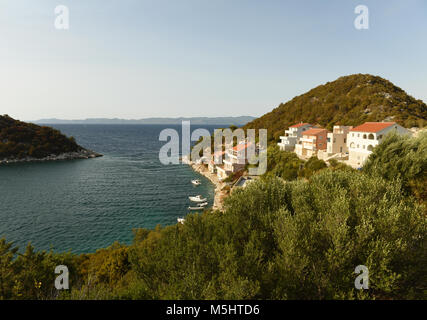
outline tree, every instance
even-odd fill
[[[427,226],[423,208],[410,198],[402,196],[399,184],[391,184],[380,178],[369,177],[353,171],[333,171],[326,170],[312,177],[309,182],[299,181],[290,183],[291,195],[287,205],[281,209],[275,227],[275,235],[278,241],[279,253],[276,257],[273,270],[279,275],[277,291],[277,298],[304,299],[395,298],[424,297],[425,281],[426,244]],[[360,292],[354,288],[354,270],[357,265],[367,265],[370,276],[370,291]]]
[[[408,136],[404,136],[393,133],[388,134],[380,144],[373,151],[363,168],[364,174],[379,176],[391,181],[397,180],[401,182],[405,193],[415,195],[419,200],[424,201],[427,199],[427,133],[423,132],[416,138],[412,138]]]

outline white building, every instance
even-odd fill
[[[311,124],[305,123],[299,123],[301,124],[296,124],[292,126],[287,130],[285,130],[285,136],[280,137],[281,141],[278,145],[282,151],[293,151],[298,141],[302,136],[303,132],[313,127]]]
[[[372,151],[382,140],[385,135],[391,131],[395,131],[400,134],[409,134],[409,131],[401,126],[394,122],[367,122],[351,129],[347,136],[347,143],[349,151],[349,157],[348,164],[354,167],[358,168],[362,166],[372,152]]]
[[[333,127],[333,132],[329,132],[327,135],[327,146],[326,150],[319,150],[318,154],[318,158],[326,161],[332,158],[342,160],[348,158],[347,136],[349,132],[353,127],[351,126],[342,126],[338,125]]]
[[[223,180],[232,174],[244,170],[246,165],[248,162],[248,152],[247,154],[248,148],[253,144],[250,142],[242,141],[232,148],[228,148],[225,154],[225,158],[223,161],[223,165],[219,166],[216,166],[218,179]]]
[[[252,144],[250,143],[244,142],[238,144],[234,147],[233,148],[227,149],[226,155],[224,161],[224,167],[225,169],[234,173],[244,169],[248,161],[247,156],[247,148]]]
[[[323,151],[321,150],[326,150],[327,144],[327,138],[328,130],[323,128],[311,128],[311,129],[304,131],[301,138],[300,138],[295,146],[295,152],[299,157],[304,159],[309,158],[313,156],[317,156],[318,152]]]

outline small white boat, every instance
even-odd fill
[[[193,207],[192,208],[191,206],[187,208],[190,210],[200,210],[205,209],[205,208],[208,204],[208,202],[204,202],[202,203],[198,203],[197,206]]]
[[[207,201],[207,198],[202,198],[202,196],[200,195],[196,195],[198,196],[190,196],[189,199],[190,200],[194,202],[202,203]]]
[[[177,218],[178,223],[184,224],[185,220],[184,218]]]
[[[194,179],[196,180],[191,180],[192,184],[197,186],[201,184],[201,181],[198,179]]]
[[[190,207],[192,206],[188,207],[188,210],[202,210],[206,208],[202,206]]]

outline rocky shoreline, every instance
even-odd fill
[[[82,149],[82,150],[74,152],[63,153],[58,155],[51,155],[43,158],[39,158],[27,157],[19,159],[13,158],[0,159],[0,164],[22,163],[23,162],[36,162],[53,161],[68,160],[85,159],[89,159],[93,158],[102,157],[103,155],[87,149]]]

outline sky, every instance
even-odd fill
[[[368,73],[386,78],[416,98],[427,101],[427,1],[423,0],[224,0],[0,0],[0,114],[8,114],[17,119],[30,121],[45,118],[75,119],[96,118],[116,118],[136,119],[150,117],[235,116],[246,115],[259,116],[316,86],[346,75],[357,73]],[[65,5],[69,10],[69,30],[57,30],[54,25],[56,17],[54,10],[57,5]],[[353,24],[357,16],[354,9],[359,5],[366,5],[369,10],[369,29],[357,30]]]

